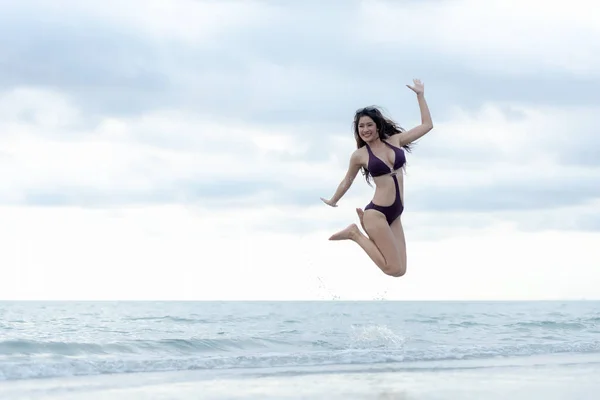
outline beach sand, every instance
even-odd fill
[[[589,359],[584,363],[571,363],[567,357],[559,357],[560,362],[545,360],[538,365],[532,357],[525,363],[499,362],[497,366],[483,368],[469,367],[468,363],[455,363],[455,367],[434,369],[416,366],[398,371],[384,370],[398,368],[393,366],[378,366],[379,370],[367,371],[340,370],[333,366],[316,370],[288,372],[284,370],[261,371],[241,370],[230,376],[223,376],[222,371],[187,371],[156,373],[125,374],[13,381],[0,384],[0,398],[14,400],[34,399],[38,400],[111,399],[130,400],[207,399],[314,399],[435,400],[447,399],[524,400],[540,399],[547,400],[596,400],[600,391],[600,364]]]

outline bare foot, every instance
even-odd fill
[[[344,240],[353,239],[359,232],[358,227],[357,225],[353,223],[344,229],[336,233],[329,238],[329,240]]]
[[[358,215],[360,222],[361,226],[365,232],[365,233],[367,232],[364,225],[363,219],[364,215],[364,211],[360,208],[356,208],[356,211]]]

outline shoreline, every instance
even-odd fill
[[[211,370],[156,372],[52,378],[0,382],[0,398],[9,398],[13,400],[35,399],[46,400],[104,399],[110,396],[125,400],[168,399],[212,399],[216,400],[235,399],[332,399],[399,399],[404,400],[473,399],[500,400],[510,396],[511,400],[522,400],[534,398],[555,399],[594,399],[600,388],[600,355],[590,354],[582,357],[564,356],[550,357],[546,356],[523,358],[520,364],[510,360],[491,366],[478,368],[465,365],[455,368],[433,367],[407,370],[385,371],[376,369],[355,371],[324,367],[303,373],[289,373],[274,370],[254,371],[244,370],[225,377],[223,371]]]

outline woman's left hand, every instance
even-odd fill
[[[409,88],[414,91],[417,95],[419,94],[423,94],[424,92],[424,86],[422,82],[418,79],[413,79],[413,81],[414,85],[405,85]]]

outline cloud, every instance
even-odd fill
[[[600,208],[600,200],[597,198],[581,205],[561,207],[549,210],[539,210],[536,212],[526,211],[518,213],[500,215],[507,220],[512,220],[517,228],[522,231],[531,232],[549,230],[568,232],[600,232],[600,219],[598,211]]]
[[[600,205],[597,124],[600,113],[597,44],[584,38],[599,36],[591,6],[574,4],[477,2],[473,0],[404,2],[366,1],[316,3],[236,2],[201,1],[47,2],[30,0],[1,5],[0,26],[2,60],[0,64],[0,172],[4,178],[0,191],[0,238],[9,250],[0,256],[0,265],[10,266],[0,292],[6,297],[132,298],[315,298],[322,282],[337,297],[372,299],[387,284],[391,298],[536,298],[593,296],[597,283],[593,247],[598,239]],[[318,198],[332,195],[344,175],[355,144],[350,125],[355,108],[378,103],[406,129],[420,123],[416,96],[404,86],[414,77],[423,78],[435,127],[408,156],[403,223],[409,244],[409,274],[402,281],[385,279],[357,245],[326,241],[330,233],[358,220],[354,208],[366,206],[374,192],[359,175],[337,209],[325,206]],[[525,267],[529,272],[523,279],[514,279]],[[264,290],[265,280],[279,282]]]
[[[354,109],[372,103],[387,105],[401,121],[413,121],[414,104],[411,96],[399,94],[412,76],[420,76],[436,92],[430,99],[440,117],[451,104],[477,108],[482,100],[512,101],[516,93],[523,100],[556,104],[580,102],[597,103],[592,93],[600,87],[593,72],[578,74],[571,68],[551,67],[547,59],[572,63],[576,58],[563,56],[569,52],[594,55],[593,43],[583,40],[565,47],[557,46],[566,37],[577,37],[578,33],[593,35],[597,27],[586,17],[576,19],[579,25],[570,25],[571,11],[559,15],[555,5],[544,4],[530,10],[519,5],[519,13],[514,13],[497,2],[490,3],[494,12],[476,2],[412,2],[399,4],[369,1],[319,5],[319,13],[314,13],[314,3],[281,4],[258,2],[226,2],[179,0],[171,2],[69,2],[55,3],[31,1],[6,5],[1,33],[9,37],[20,37],[19,41],[4,41],[1,51],[8,56],[0,66],[0,87],[42,86],[73,95],[84,113],[98,115],[136,115],[166,108],[201,110],[214,116],[236,118],[258,124],[296,123],[347,124]],[[472,21],[481,21],[481,36],[455,28],[452,21],[471,18],[460,26],[473,26]],[[528,21],[519,25],[519,40],[514,42],[509,22],[512,17]],[[562,38],[542,46],[531,42],[541,37],[538,31]],[[523,82],[521,73],[528,68],[536,73]],[[553,22],[549,33],[538,13]],[[497,70],[492,80],[486,72],[490,65]],[[522,66],[521,57],[527,57],[529,67]],[[466,15],[461,7],[471,10]]]
[[[260,2],[232,0],[225,2],[210,0],[197,1],[193,0],[176,0],[166,3],[159,0],[134,0],[124,3],[116,0],[81,2],[70,0],[65,0],[58,2],[49,2],[38,0],[25,0],[18,3],[8,3],[3,5],[4,29],[21,29],[29,35],[21,40],[32,45],[45,37],[41,28],[49,28],[52,32],[68,34],[76,32],[87,32],[86,38],[95,39],[98,31],[104,30],[144,38],[147,42],[160,46],[169,44],[186,43],[194,46],[208,44],[217,36],[228,34],[232,31],[247,29],[262,24],[265,20],[274,16],[269,10],[273,9]],[[32,14],[45,16],[43,20],[32,20]],[[80,38],[71,37],[73,43],[83,44]]]
[[[73,1],[49,2],[31,1],[3,4],[0,19],[0,35],[20,39],[4,41],[1,50],[6,57],[0,65],[0,87],[9,88],[25,86],[36,86],[65,91],[76,96],[87,112],[121,114],[164,107],[166,103],[188,103],[206,97],[206,93],[194,94],[194,76],[210,76],[206,72],[215,41],[233,31],[243,32],[261,24],[273,16],[265,5],[255,2],[230,1],[226,2],[182,0],[165,3],[160,1],[106,2],[79,2]]]
[[[147,202],[213,202],[222,206],[265,193],[273,199],[278,197],[290,202],[295,202],[293,192],[303,195],[297,185],[305,187],[321,181],[319,168],[328,168],[331,164],[327,159],[311,166],[301,157],[306,151],[306,143],[294,133],[234,124],[224,125],[199,115],[178,111],[167,111],[146,114],[140,117],[106,118],[86,127],[80,113],[67,96],[52,92],[35,90],[17,90],[0,97],[3,107],[0,129],[5,133],[0,139],[4,149],[2,168],[11,172],[0,193],[0,198],[11,203],[22,201],[28,204],[88,205],[95,206]]]
[[[122,207],[117,210],[73,208],[0,207],[0,237],[7,250],[0,254],[0,265],[19,267],[5,269],[0,285],[2,299],[166,299],[239,300],[340,298],[370,300],[387,291],[386,299],[414,300],[453,299],[537,299],[597,297],[597,274],[598,252],[592,251],[598,242],[598,232],[521,232],[502,222],[491,226],[458,230],[450,237],[432,240],[415,238],[412,228],[407,230],[409,253],[408,274],[401,280],[391,280],[381,274],[359,247],[351,243],[326,241],[329,231],[320,229],[304,234],[255,230],[253,223],[283,215],[276,209],[250,210],[242,207],[234,210],[219,210],[178,205],[155,205],[146,207]],[[331,208],[315,212],[315,218],[330,214]],[[265,285],[268,280],[277,285]]]
[[[496,0],[486,1],[468,0],[404,3],[373,0],[362,2],[361,10],[365,19],[363,24],[357,28],[356,34],[383,45],[406,48],[416,52],[435,53],[460,61],[465,69],[484,70],[493,75],[527,76],[556,71],[579,75],[596,77],[600,66],[599,45],[584,39],[600,36],[600,29],[588,1],[576,0],[568,4],[535,0],[524,3],[516,0]],[[581,14],[582,9],[589,11]]]
[[[220,208],[259,204],[283,207],[319,205],[319,197],[332,194],[345,173],[349,157],[355,146],[349,126],[321,134],[317,126],[259,125],[211,117],[204,114],[177,110],[163,110],[130,117],[109,117],[88,121],[69,96],[56,92],[31,89],[19,89],[0,96],[2,122],[0,128],[7,133],[0,140],[5,150],[0,164],[5,171],[12,171],[0,193],[0,199],[7,204],[24,204],[58,206],[112,207],[130,204],[200,204]],[[454,108],[453,119],[436,122],[436,128],[419,142],[409,160],[406,177],[405,202],[407,212],[473,212],[501,210],[537,210],[582,204],[600,197],[596,183],[600,177],[600,170],[589,159],[573,156],[578,153],[587,154],[597,141],[594,126],[596,108],[555,108],[516,104],[488,104],[476,112]],[[359,208],[367,204],[372,191],[359,175],[343,202],[352,199]],[[290,216],[288,225],[311,227]],[[564,132],[576,131],[569,137]]]
[[[596,183],[600,178],[600,165],[597,157],[591,156],[600,146],[595,127],[600,109],[596,107],[554,107],[515,103],[511,104],[487,104],[476,112],[455,109],[453,119],[437,122],[434,131],[415,148],[414,155],[409,158],[407,197],[411,198],[416,209],[433,211],[438,209],[447,210],[542,209],[583,203],[589,200],[600,198],[600,191]]]
[[[350,130],[351,113],[359,98],[392,105],[388,85],[372,83],[390,75],[376,75],[380,64],[369,62],[359,44],[381,45],[378,29],[362,36],[360,17],[376,18],[384,11],[410,23],[431,10],[432,21],[466,3],[409,3],[400,7],[381,2],[363,2],[344,9],[339,30],[323,39],[321,34],[331,27],[324,24],[338,9],[332,5],[316,16],[299,4],[292,9],[260,3],[245,3],[246,20],[228,3],[200,3],[180,1],[170,5],[152,2],[144,16],[116,3],[106,9],[93,3],[75,5],[68,11],[88,22],[65,26],[54,5],[36,3],[54,31],[44,37],[38,29],[24,39],[32,56],[54,34],[72,36],[70,43],[77,46],[57,54],[53,61],[68,63],[59,68],[66,78],[74,77],[65,66],[78,67],[75,72],[99,65],[85,48],[86,43],[71,31],[89,27],[91,37],[107,41],[98,48],[121,52],[106,59],[104,64],[118,74],[151,69],[132,69],[123,63],[140,62],[136,52],[110,45],[118,42],[93,32],[113,32],[124,40],[119,45],[129,46],[163,61],[144,63],[166,79],[156,87],[140,80],[139,93],[134,80],[124,79],[136,98],[128,97],[126,89],[90,78],[87,84],[124,95],[104,98],[119,112],[91,113],[85,102],[97,97],[95,91],[84,92],[65,82],[49,79],[61,90],[43,90],[31,85],[4,92],[0,99],[4,149],[1,164],[6,170],[19,171],[0,193],[5,201],[12,203],[102,206],[146,202],[199,202],[217,207],[227,207],[256,201],[279,205],[308,205],[334,190],[344,173],[354,145]],[[419,143],[409,161],[407,180],[407,204],[414,210],[518,210],[578,204],[598,196],[593,184],[598,177],[595,152],[600,143],[595,131],[598,106],[556,107],[515,100],[496,102],[479,99],[476,109],[456,102],[446,107],[443,92],[427,83],[429,99],[437,128]],[[386,107],[407,129],[418,122],[418,108],[409,92],[396,96],[405,109],[396,106]],[[212,23],[199,27],[192,23],[206,17],[207,10],[224,17],[223,25]],[[322,57],[306,57],[303,49],[290,46],[303,39]],[[371,189],[364,187],[360,176],[352,192],[367,200]],[[267,40],[268,20],[286,34]],[[309,31],[293,17],[322,23]],[[148,101],[147,90],[163,91],[166,97]],[[488,11],[476,5],[470,12],[486,18]],[[172,44],[174,60],[164,61],[165,49]],[[13,15],[27,20],[26,14],[14,4]],[[370,75],[373,81],[352,80],[362,73]],[[187,85],[175,101],[168,96]],[[378,60],[397,62],[385,52]],[[129,107],[138,108],[135,115],[122,114]],[[215,56],[208,62],[200,62],[202,54]],[[242,44],[249,46],[237,53],[233,50]],[[544,10],[553,18],[557,17],[552,8]],[[73,64],[73,53],[84,63]],[[190,68],[201,67],[195,78]],[[395,44],[411,49],[407,41]],[[218,47],[212,39],[223,38]],[[554,191],[559,183],[564,191]],[[5,29],[17,29],[14,23]]]
[[[532,179],[524,180],[514,183],[491,183],[482,187],[475,186],[452,188],[448,187],[439,189],[431,188],[416,193],[411,201],[415,210],[472,211],[519,210],[540,210],[557,207],[582,204],[595,199],[600,199],[600,190],[597,184],[600,177],[600,169],[594,177],[586,179],[575,177],[570,180],[562,180],[555,177],[549,177],[543,181]]]

